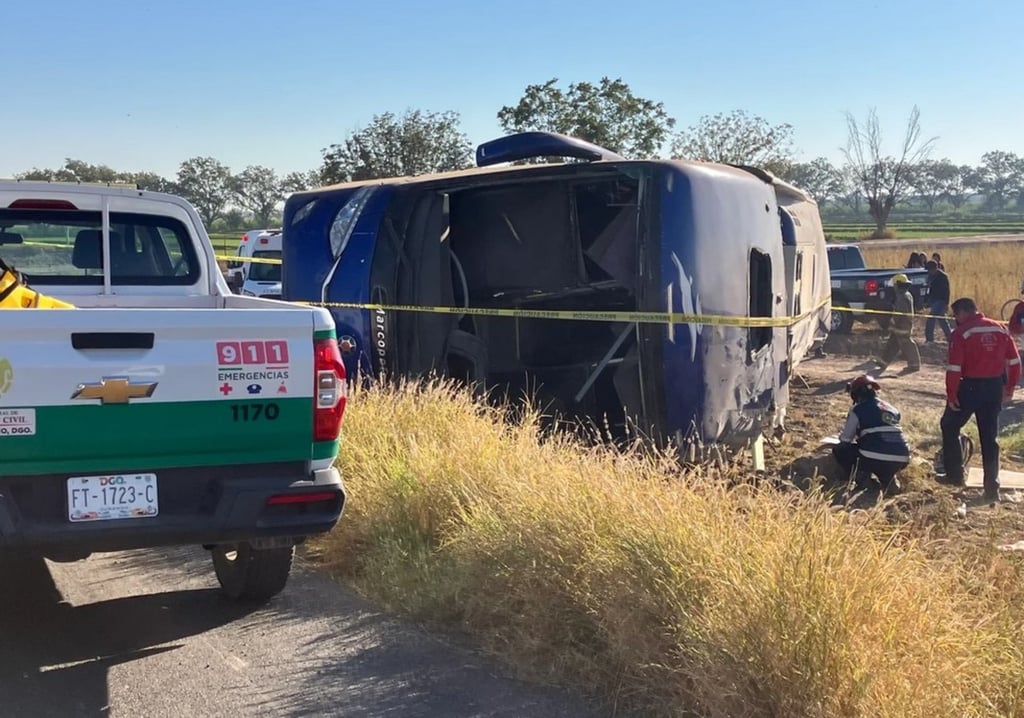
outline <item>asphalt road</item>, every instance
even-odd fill
[[[260,609],[241,609],[218,594],[205,551],[197,549],[107,554],[69,565],[40,561],[0,563],[0,716],[133,716],[321,716],[484,717],[527,716],[539,718],[601,715],[578,698],[559,691],[522,684],[504,676],[481,657],[379,613],[328,578],[298,566],[285,593]]]

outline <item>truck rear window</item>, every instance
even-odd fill
[[[828,261],[830,270],[857,269],[865,268],[858,252],[855,248],[829,248],[827,254]]]
[[[103,280],[102,217],[98,212],[0,209],[0,258],[23,273],[32,285],[101,285]],[[115,285],[191,285],[198,281],[200,273],[198,260],[187,229],[179,220],[165,216],[111,212],[110,217],[110,255],[111,283]]]

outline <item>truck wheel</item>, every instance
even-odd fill
[[[280,593],[286,585],[291,568],[295,547],[258,549],[245,542],[237,544],[219,545],[212,548],[212,559],[216,575],[223,592],[232,599],[243,601],[264,601]]]
[[[831,332],[839,334],[849,334],[852,330],[853,322],[853,318],[852,314],[849,310],[849,304],[844,300],[836,300],[832,302],[833,309],[831,313]],[[837,311],[837,307],[841,309]]]

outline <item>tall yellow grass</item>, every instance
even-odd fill
[[[423,388],[407,384],[396,390],[363,390],[352,396],[339,460],[352,495],[336,531],[313,545],[323,562],[383,605],[429,623],[466,631],[525,676],[567,684],[603,698],[611,708],[652,716],[928,716],[1024,716],[1024,643],[1020,612],[1021,576],[1015,565],[992,553],[979,556],[982,568],[928,558],[904,532],[892,530],[874,513],[851,515],[831,509],[820,496],[758,489],[703,471],[682,472],[667,456],[585,447],[563,436],[542,434],[535,414],[510,427],[497,412],[442,383]]]
[[[1010,298],[1020,298],[1020,284],[1024,276],[1024,242],[980,242],[950,246],[936,245],[933,249],[927,245],[927,240],[922,240],[918,250],[930,255],[932,251],[939,251],[949,277],[953,298],[970,295],[987,315],[998,318],[1002,305]],[[878,267],[904,267],[911,248],[874,248],[869,241],[861,245],[869,266]]]

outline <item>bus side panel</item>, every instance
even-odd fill
[[[657,187],[658,192],[660,235],[655,241],[660,242],[661,311],[697,313],[700,305],[694,283],[695,252],[692,197],[689,176],[669,167],[660,177]],[[701,339],[704,328],[696,324],[674,324],[660,328],[662,338],[660,367],[664,392],[665,434],[688,439],[699,432],[704,405],[704,354]]]

